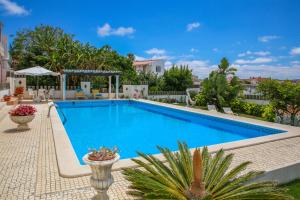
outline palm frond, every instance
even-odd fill
[[[186,200],[291,200],[293,198],[284,194],[284,189],[278,188],[276,183],[272,182],[260,182],[256,183],[252,180],[264,172],[258,171],[252,171],[245,173],[244,172],[247,167],[251,162],[244,162],[232,168],[230,167],[233,159],[233,154],[225,155],[224,151],[220,150],[212,156],[208,151],[207,147],[203,147],[200,158],[198,153],[195,157],[195,162],[200,159],[202,160],[193,168],[193,162],[191,154],[187,144],[178,142],[178,147],[179,151],[175,153],[166,148],[158,147],[159,151],[164,155],[165,163],[152,155],[147,155],[139,152],[140,159],[131,159],[140,167],[135,169],[129,168],[122,169],[125,177],[130,183],[128,194],[143,199],[163,199],[167,200],[171,199]],[[198,170],[202,171],[202,179],[200,175],[200,184],[198,180],[193,180],[193,170]],[[193,191],[199,191],[195,186],[203,184],[202,190],[204,195],[197,196]],[[196,177],[199,179],[199,172]],[[202,167],[198,165],[202,162]],[[193,190],[190,189],[193,184]]]

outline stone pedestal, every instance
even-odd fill
[[[18,126],[17,130],[26,130],[30,129],[28,125],[28,123],[32,121],[34,119],[35,115],[31,115],[27,116],[10,116],[11,120],[16,123],[18,124]]]
[[[109,200],[109,195],[108,197],[107,191],[112,183],[114,181],[111,173],[112,165],[120,159],[120,157],[118,153],[115,158],[111,160],[103,161],[92,161],[88,159],[88,154],[87,154],[83,157],[83,161],[88,165],[89,165],[92,171],[92,175],[90,179],[91,186],[94,187],[97,192],[97,194],[94,198],[94,199],[101,200]]]

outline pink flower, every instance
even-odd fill
[[[35,107],[30,105],[21,105],[16,108],[10,111],[9,114],[12,116],[24,116],[35,115],[33,114],[37,112],[37,111]]]

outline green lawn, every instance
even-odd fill
[[[294,181],[284,185],[281,186],[284,187],[288,188],[287,194],[288,194],[294,197],[295,199],[296,200],[300,200],[300,180],[295,180],[297,181]]]

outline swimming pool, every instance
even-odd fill
[[[78,159],[82,163],[81,159],[87,152],[89,148],[98,148],[102,146],[112,147],[119,146],[121,158],[131,158],[137,156],[136,151],[140,151],[146,153],[158,153],[156,145],[170,148],[172,150],[177,150],[177,140],[185,141],[191,148],[241,140],[285,132],[286,131],[220,118],[214,117],[202,114],[190,112],[172,108],[135,101],[125,100],[113,101],[107,100],[100,101],[79,101],[57,102],[59,115],[68,135]]]

